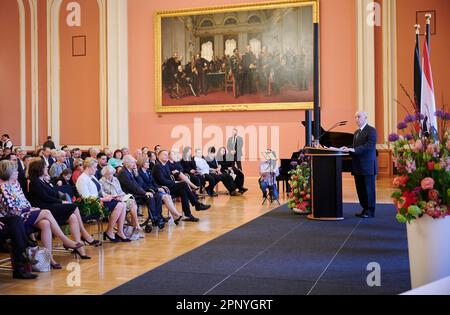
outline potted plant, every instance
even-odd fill
[[[299,164],[293,162],[294,169],[289,172],[289,174],[291,177],[289,183],[291,187],[291,191],[289,195],[288,207],[296,213],[301,214],[311,214],[311,188],[310,181],[311,173],[309,161],[305,160]]]
[[[404,121],[398,123],[399,134],[389,134],[389,141],[392,147],[393,158],[398,175],[393,182],[394,186],[398,189],[392,196],[397,212],[397,220],[402,223],[407,223],[407,232],[411,279],[412,287],[415,288],[433,282],[450,275],[450,247],[447,243],[450,237],[450,130],[447,125],[450,120],[450,114],[441,109],[434,113],[438,121],[438,129],[440,133],[424,130],[424,116],[420,114],[407,115]]]
[[[104,206],[102,201],[98,198],[92,197],[86,198],[79,198],[75,200],[75,203],[79,209],[82,218],[84,222],[93,221],[97,221],[102,220],[107,212],[107,208]]]

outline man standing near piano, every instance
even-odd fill
[[[376,154],[377,133],[375,128],[369,125],[368,124],[368,115],[364,112],[357,112],[355,115],[355,121],[359,128],[354,134],[353,143],[353,148],[342,147],[341,149],[345,152],[349,152],[352,158],[352,175],[354,176],[358,197],[363,210],[355,215],[358,217],[363,218],[375,218],[376,192],[376,177],[378,169]]]

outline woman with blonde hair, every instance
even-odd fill
[[[87,158],[84,162],[83,166],[84,170],[77,181],[76,186],[78,192],[82,198],[87,198],[91,197],[98,198],[102,201],[105,207],[110,211],[108,227],[106,232],[104,232],[103,237],[104,240],[108,239],[112,242],[129,242],[130,240],[125,236],[123,231],[126,214],[126,205],[120,200],[118,196],[112,196],[105,193],[101,190],[101,185],[95,176],[98,163],[96,159],[92,158]],[[114,228],[117,223],[118,227],[118,231],[114,235]]]

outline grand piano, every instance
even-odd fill
[[[344,146],[351,147],[353,143],[353,134],[341,132],[327,131],[321,128],[321,137],[319,141],[322,146],[339,148]],[[284,189],[284,184],[286,181],[287,191],[288,193],[291,189],[287,183],[289,179],[289,175],[288,173],[293,167],[291,163],[297,161],[303,150],[302,149],[298,151],[292,153],[291,159],[280,159],[280,174],[277,178],[278,181],[283,181],[283,187]],[[351,172],[352,168],[352,161],[351,156],[347,156],[342,158],[343,163],[342,168],[342,172]],[[303,126],[305,123],[303,121]]]

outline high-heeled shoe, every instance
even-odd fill
[[[81,237],[81,241],[84,242],[85,246],[87,244],[91,246],[96,246],[96,247],[100,245],[100,242],[99,241],[94,239],[92,242],[88,242],[85,238],[84,240],[84,237]]]
[[[50,263],[52,269],[58,270],[62,269],[62,265],[58,263],[53,264],[52,262],[51,265]]]
[[[119,240],[121,242],[131,242],[131,240],[127,238],[123,238],[121,237],[117,234],[115,234],[115,238]]]
[[[175,218],[174,223],[177,225],[179,225],[179,223],[183,216],[181,215],[176,219]]]
[[[120,241],[120,240],[116,238],[114,238],[114,239],[109,236],[105,231],[103,234],[103,240],[107,240],[107,239],[112,242],[115,243],[121,242]]]
[[[75,245],[75,247],[68,246],[64,245],[63,246],[65,250],[73,250],[78,249],[84,246],[82,243],[78,242]]]
[[[79,256],[82,260],[86,260],[91,259],[91,257],[86,255],[82,255],[79,251],[78,249],[74,249],[72,253],[76,256],[75,257]]]

